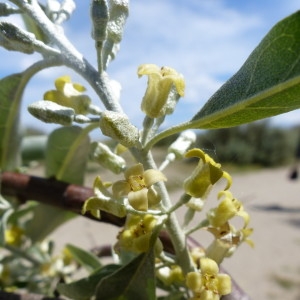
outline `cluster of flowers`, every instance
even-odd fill
[[[157,190],[157,185],[167,180],[161,169],[150,169],[145,170],[143,164],[138,163],[130,167],[126,167],[126,162],[120,155],[101,143],[95,143],[94,158],[106,167],[115,173],[124,173],[124,179],[111,183],[103,182],[101,178],[97,177],[94,184],[95,195],[86,201],[82,210],[83,215],[88,211],[97,218],[101,218],[101,210],[105,211],[120,217],[126,217],[125,228],[119,233],[115,251],[120,254],[125,251],[133,253],[140,253],[148,251],[154,230],[159,226],[163,227],[164,223],[178,206],[186,205],[188,211],[186,215],[184,227],[188,227],[196,212],[202,211],[212,187],[223,178],[226,182],[225,188],[218,193],[219,204],[208,211],[205,218],[198,226],[185,231],[186,236],[200,228],[209,232],[215,237],[214,241],[202,251],[200,256],[194,259],[194,269],[184,273],[176,262],[167,264],[162,257],[163,247],[158,237],[155,246],[155,252],[158,258],[157,267],[157,276],[165,283],[180,282],[193,292],[193,299],[218,299],[223,295],[230,293],[231,287],[230,277],[225,274],[219,274],[219,266],[225,257],[231,255],[242,242],[253,243],[247,238],[252,234],[252,229],[248,227],[249,221],[249,215],[244,209],[242,203],[234,197],[230,191],[232,180],[229,174],[207,154],[197,148],[188,150],[192,138],[184,131],[178,139],[178,147],[169,147],[169,153],[165,160],[169,162],[177,158],[185,158],[197,157],[199,161],[198,165],[183,183],[184,195],[179,202],[170,208],[166,208],[161,202],[161,194]],[[172,68],[164,67],[160,68],[151,64],[146,64],[138,67],[138,76],[148,75],[148,86],[141,104],[141,108],[150,122],[150,132],[145,125],[142,133],[128,121],[127,116],[111,111],[99,112],[91,105],[91,101],[83,94],[84,88],[77,84],[73,84],[68,77],[61,77],[55,82],[56,90],[47,92],[44,97],[47,103],[54,101],[58,105],[72,109],[70,122],[74,122],[74,115],[92,113],[99,115],[99,126],[103,134],[112,138],[124,147],[142,147],[153,134],[152,120],[162,122],[166,114],[172,113],[180,96],[184,95],[185,84],[183,77]],[[229,221],[236,216],[240,216],[244,220],[242,228],[236,229]]]
[[[51,291],[55,288],[55,284],[60,280],[67,282],[71,282],[74,273],[79,266],[68,249],[64,248],[60,253],[53,255],[53,242],[45,240],[34,245],[32,245],[23,228],[16,224],[11,224],[5,231],[5,244],[7,249],[14,253],[19,253],[20,257],[17,259],[12,255],[8,255],[5,253],[1,253],[0,260],[0,284],[1,288],[7,291],[14,291],[28,283],[32,291],[41,292],[45,290]]]
[[[163,282],[169,284],[179,282],[193,291],[193,299],[217,299],[221,296],[229,293],[231,289],[230,277],[226,274],[219,274],[219,265],[225,257],[231,255],[244,240],[252,246],[252,242],[248,238],[252,231],[248,226],[249,222],[249,215],[244,209],[242,203],[235,198],[229,190],[232,180],[229,174],[223,171],[220,164],[216,163],[212,158],[201,150],[196,148],[186,152],[186,157],[199,157],[199,163],[190,176],[184,181],[183,186],[188,200],[186,204],[189,210],[201,211],[208,195],[213,186],[223,177],[226,181],[225,189],[219,192],[218,196],[220,201],[216,207],[209,210],[206,215],[205,224],[202,228],[213,234],[215,238],[211,245],[196,255],[191,252],[195,265],[195,270],[184,275],[178,265],[174,264],[167,266],[159,258],[157,262],[158,271],[157,275]],[[155,184],[161,181],[166,181],[166,178],[160,170],[149,169],[145,171],[142,164],[137,164],[125,170],[125,179],[112,184],[105,184],[98,178],[95,185],[96,196],[87,200],[83,208],[83,213],[90,210],[94,215],[99,217],[99,210],[105,210],[123,217],[128,212],[124,229],[118,234],[118,241],[115,247],[116,252],[127,251],[135,253],[140,253],[148,251],[153,230],[161,221],[161,217],[169,212],[161,213],[160,197],[155,188]],[[242,228],[238,230],[229,222],[234,216],[241,216],[244,221]],[[155,247],[155,253],[159,254],[164,249],[158,238]],[[111,185],[112,191],[107,190]]]

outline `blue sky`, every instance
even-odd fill
[[[167,117],[165,127],[190,119],[203,105],[210,96],[230,77],[236,72],[259,42],[275,23],[299,9],[299,0],[175,0],[131,0],[130,16],[126,25],[123,40],[119,54],[109,67],[108,72],[111,78],[119,81],[122,86],[121,103],[134,124],[140,128],[144,116],[139,110],[140,103],[146,86],[146,78],[138,78],[136,74],[137,67],[143,63],[154,63],[161,66],[166,65],[174,68],[184,75],[186,82],[186,96],[180,100],[174,115]],[[96,57],[94,47],[94,41],[90,38],[89,1],[84,1],[76,1],[77,9],[69,22],[65,23],[64,28],[66,34],[77,48],[96,67]],[[26,106],[30,103],[41,99],[45,91],[53,88],[53,80],[61,75],[70,74],[75,81],[85,84],[84,80],[72,72],[64,68],[54,68],[42,72],[32,79],[24,95],[22,119],[23,124],[46,129],[54,127],[42,123],[29,115],[26,110]],[[5,76],[13,72],[21,71],[39,58],[39,55],[21,55],[17,53],[7,51],[1,48],[0,52],[1,58],[0,77]],[[296,111],[272,119],[275,124],[286,125],[299,124],[300,111]],[[87,88],[95,104],[99,102],[92,90]]]

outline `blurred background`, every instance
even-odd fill
[[[126,25],[120,52],[108,69],[109,76],[122,84],[121,103],[134,124],[140,128],[143,120],[139,105],[146,87],[146,78],[138,79],[136,72],[139,65],[145,63],[169,66],[183,74],[186,80],[186,95],[179,103],[174,115],[168,116],[163,126],[167,127],[190,119],[219,87],[237,71],[260,41],[278,21],[299,9],[298,0],[164,0],[131,0],[130,16]],[[233,187],[238,198],[243,201],[253,216],[251,223],[255,229],[253,239],[257,247],[253,250],[245,245],[225,266],[253,299],[272,300],[277,299],[300,300],[299,223],[300,215],[297,165],[300,154],[300,110],[266,120],[234,128],[206,131],[198,131],[197,146],[202,148],[217,161],[225,165],[225,169],[235,171]],[[42,99],[45,91],[53,89],[55,78],[69,73],[74,81],[86,85],[87,91],[94,103],[101,105],[99,100],[93,92],[79,76],[66,68],[52,68],[42,72],[33,78],[25,92],[22,107],[21,123],[25,135],[39,135],[47,133],[58,126],[45,124],[29,115],[26,108],[28,104]],[[90,38],[89,1],[76,1],[77,8],[69,21],[64,24],[65,33],[78,49],[92,64],[96,66],[96,56],[94,41]],[[73,238],[75,244],[89,247],[97,245],[99,241],[99,228],[96,223],[79,218],[57,231],[54,237],[63,244]],[[0,79],[13,73],[21,72],[41,57],[37,54],[27,55],[6,51],[0,47]],[[175,172],[166,170],[171,182],[173,178],[176,186],[194,168],[195,162],[190,163],[179,163]],[[111,175],[97,166],[89,165],[89,176],[85,184],[91,187],[94,177],[100,173],[107,181]],[[157,146],[155,154],[158,160],[162,160],[165,147],[177,137],[173,136],[160,142]],[[40,165],[30,165],[32,174],[42,175]],[[107,240],[116,238],[114,233],[104,230]],[[95,132],[94,139],[102,139],[100,132]],[[23,26],[18,18],[14,18],[14,23]],[[169,186],[176,195],[176,187]],[[27,153],[28,164],[32,157]]]
[[[299,9],[299,1],[295,0],[282,1],[278,0],[242,0],[154,0],[150,1],[140,0],[131,0],[130,5],[130,15],[127,22],[120,51],[115,60],[109,65],[108,72],[111,78],[120,82],[122,86],[121,103],[135,125],[141,127],[143,117],[139,109],[139,104],[143,96],[146,86],[146,77],[138,78],[136,72],[139,65],[145,63],[152,63],[162,66],[170,66],[183,74],[186,80],[186,96],[180,100],[175,114],[166,118],[164,127],[190,119],[219,87],[238,70],[249,55],[268,31],[280,20]],[[55,79],[60,76],[70,74],[73,80],[85,85],[84,80],[68,69],[59,67],[45,70],[34,77],[24,94],[22,120],[23,127],[35,127],[48,132],[56,126],[52,125],[47,125],[35,119],[28,113],[26,108],[28,104],[42,99],[44,92],[53,88]],[[90,1],[76,1],[77,8],[69,21],[64,24],[65,33],[77,49],[96,67],[96,56],[94,41],[90,38],[91,26],[89,18],[89,9]],[[20,72],[41,58],[39,54],[27,55],[17,53],[0,48],[1,63],[0,78],[13,73]],[[271,124],[282,126],[292,126],[298,123],[300,113],[298,111],[272,118]],[[94,103],[101,105],[99,100],[87,85],[87,92],[92,98]],[[14,24],[23,25],[17,17],[13,17]]]

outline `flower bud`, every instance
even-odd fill
[[[104,111],[100,119],[100,128],[103,134],[110,137],[125,146],[129,148],[135,146],[139,143],[139,131],[135,126],[131,124],[128,118],[125,114],[120,113],[111,111]]]
[[[60,24],[64,22],[65,20],[69,19],[74,10],[75,10],[76,6],[75,2],[72,0],[64,0],[61,4],[60,1],[54,0],[49,0],[47,1],[46,12],[48,16],[49,16],[51,20],[55,22],[55,24]]]
[[[66,15],[66,19],[67,19],[71,16],[73,12],[76,8],[76,5],[74,1],[72,0],[64,0],[61,4],[60,8],[60,12],[65,14]]]
[[[91,17],[93,25],[92,32],[92,38],[96,41],[103,41],[106,39],[107,33],[107,26],[109,19],[108,5],[106,0],[93,0],[91,6]]]
[[[204,205],[204,201],[202,199],[198,198],[191,198],[186,204],[186,206],[193,210],[194,211],[202,211],[202,209]]]
[[[46,8],[47,16],[48,14],[51,18],[51,20],[56,19],[58,13],[60,9],[61,4],[60,3],[58,0],[48,0],[47,3]]]
[[[62,125],[71,125],[74,119],[75,113],[74,109],[62,106],[55,103],[51,101],[38,101],[33,103],[28,106],[28,111],[34,116],[40,120],[46,123],[54,123]]]
[[[34,51],[34,46],[36,41],[35,36],[34,34],[23,30],[20,28],[10,23],[1,21],[3,22],[0,22],[0,43],[3,47],[7,49],[7,50],[18,51],[28,54],[32,54]]]
[[[96,142],[92,144],[93,148],[92,158],[96,161],[105,168],[106,168],[117,174],[124,170],[126,166],[126,163],[124,159],[116,154],[112,152],[108,146],[104,144],[99,142]]]
[[[1,17],[5,16],[9,16],[10,14],[15,12],[15,9],[7,3],[0,3],[0,15]]]
[[[174,153],[177,159],[179,159],[183,158],[183,157],[186,152],[196,140],[196,135],[193,131],[189,130],[182,132],[176,140],[170,145],[168,149],[168,153]]]
[[[124,28],[129,12],[129,1],[127,0],[111,0],[110,3],[110,19],[108,25],[108,36],[113,42],[114,43],[120,43],[122,38]]]

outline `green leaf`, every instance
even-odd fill
[[[101,279],[111,274],[119,269],[121,267],[118,265],[110,264],[98,270],[89,276],[85,278],[79,280],[68,284],[58,284],[57,289],[59,293],[71,299],[78,300],[86,300],[91,298],[95,293],[96,288]]]
[[[46,154],[46,159],[45,163],[46,167],[46,176],[51,177],[74,184],[83,184],[84,173],[89,153],[89,142],[88,131],[77,126],[73,126],[71,127],[63,127],[55,130],[50,134],[47,145]],[[43,204],[38,204],[34,210],[34,216],[30,222],[28,222],[27,233],[31,238],[33,242],[41,240],[51,233],[52,231],[65,222],[76,216],[75,214],[62,210],[58,208]]]
[[[0,169],[5,170],[12,170],[16,168],[20,163],[20,158],[19,149],[20,145],[19,122],[19,116],[21,100],[24,88],[23,79],[23,74],[19,73],[8,76],[0,80],[0,93],[1,97],[0,106]]]
[[[149,300],[156,299],[155,290],[156,283],[155,282],[154,259],[154,247],[152,247],[148,252],[141,254],[135,258],[129,263],[112,274],[102,279],[97,287],[96,296],[96,300],[106,299],[107,300],[120,300],[145,299]]]
[[[50,177],[54,176],[56,179],[61,180],[75,184],[82,184],[84,179],[84,173],[89,153],[89,147],[90,141],[86,131],[77,126],[71,126],[69,127],[64,127],[54,130],[49,137],[46,152],[46,176]]]
[[[95,271],[100,268],[101,268],[101,264],[99,260],[96,255],[83,249],[82,249],[70,244],[66,245],[66,247],[70,252],[76,261],[82,266],[87,269],[87,271],[91,272]]]
[[[43,240],[57,228],[64,223],[77,216],[73,213],[48,205],[44,204],[38,204],[33,210],[33,216],[31,220],[26,224],[26,233],[31,239],[32,243]]]
[[[204,106],[192,119],[186,127],[193,128],[221,128],[234,126],[280,114],[300,108],[300,11],[277,23],[271,30],[252,53],[238,72],[215,93]]]

